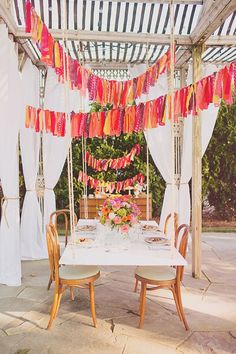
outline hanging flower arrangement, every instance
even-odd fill
[[[106,199],[101,208],[100,213],[100,220],[101,224],[108,226],[112,229],[116,229],[122,233],[128,233],[131,227],[138,223],[140,216],[141,212],[138,206],[132,201],[132,197],[125,195],[123,196],[114,196]]]

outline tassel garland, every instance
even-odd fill
[[[71,138],[77,138],[82,137],[89,138],[111,136],[119,136],[123,133],[130,133],[143,131],[150,128],[155,128],[159,126],[164,125],[166,120],[171,118],[170,96],[167,94],[156,99],[124,108],[113,108],[106,112],[77,113],[73,112],[69,115],[63,113],[40,109],[28,106],[26,107],[25,126],[35,129],[37,132],[42,131],[50,132],[55,136],[65,136],[65,125],[66,117],[69,116],[71,120]],[[174,118],[177,123],[180,116],[186,118],[188,114],[195,114],[199,111],[204,110],[212,103],[216,106],[220,105],[220,100],[224,99],[227,104],[232,104],[233,100],[233,90],[236,91],[236,62],[234,62],[211,75],[200,79],[194,86],[193,84],[176,91],[174,97]]]

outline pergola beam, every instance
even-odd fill
[[[206,41],[212,34],[226,19],[236,8],[236,0],[208,0],[204,2],[204,4],[197,25],[191,34],[190,37],[194,45],[200,45]]]
[[[236,0],[205,0],[202,10],[199,16],[199,20],[197,24],[190,37],[192,45],[196,46],[204,43],[207,45],[213,45],[217,46],[219,42],[219,36],[212,36],[212,34],[227,18],[236,8]],[[187,49],[186,52],[178,54],[176,59],[176,63],[178,66],[183,65],[191,58],[191,54]],[[224,42],[229,42],[221,45],[235,45],[235,39],[230,36],[233,41],[231,44],[226,38],[224,38]],[[215,42],[215,44],[212,43]],[[229,36],[224,36],[225,37]]]
[[[135,43],[168,45],[170,42],[170,35],[166,34],[154,34],[117,32],[94,31],[80,30],[77,31],[73,30],[69,30],[65,32],[62,30],[50,30],[50,32],[55,39],[62,40],[64,37],[66,40],[79,41],[102,42],[125,43]],[[175,35],[176,45],[191,45],[191,41],[188,35]],[[30,34],[26,33],[23,29],[18,29],[15,35],[19,38],[25,39],[30,38]]]
[[[236,46],[236,36],[234,35],[220,35],[216,36],[212,36],[207,39],[205,43],[205,45],[209,47],[226,46],[233,47],[231,46]]]
[[[13,17],[10,10],[10,6],[7,0],[0,2],[0,17],[6,24],[8,28],[9,33],[13,34],[15,37],[15,35],[17,31],[17,27],[16,25]]]
[[[55,39],[61,40],[66,37],[67,40],[78,41],[102,42],[125,43],[143,44],[166,45],[170,45],[170,35],[166,34],[154,34],[136,33],[114,32],[91,31],[83,30],[77,30],[79,31],[72,30],[66,31],[66,35],[62,30],[50,30],[50,32]],[[206,42],[206,46],[236,46],[236,36],[211,36]],[[175,40],[177,45],[186,46],[192,46],[194,45],[189,35],[175,35]],[[30,34],[25,32],[23,29],[18,29],[15,34],[15,37],[22,39],[31,38]]]

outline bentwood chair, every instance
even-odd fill
[[[142,328],[144,321],[146,298],[146,290],[154,290],[162,288],[167,288],[172,292],[180,320],[182,321],[187,331],[189,328],[185,316],[182,303],[181,294],[181,287],[180,287],[183,276],[184,266],[168,267],[170,266],[149,267],[141,266],[136,268],[135,275],[135,279],[141,282],[140,305],[140,317],[139,328]],[[175,246],[179,251],[181,255],[185,258],[188,238],[189,227],[183,223],[177,230],[175,240]],[[147,287],[147,285],[151,285],[152,287]]]
[[[64,218],[65,234],[65,246],[66,246],[68,242],[69,230],[69,225],[70,211],[69,209],[60,209],[62,210],[57,210],[50,215],[50,224],[54,224],[57,229],[58,222],[58,218],[61,216],[65,217]],[[74,223],[75,225],[79,222],[78,221],[76,214],[74,214]]]
[[[59,266],[59,257],[58,248],[59,250],[57,239],[58,239],[57,232],[55,226],[51,224],[47,226],[47,235],[46,233],[48,251],[51,273],[54,273],[55,283],[54,296],[53,303],[51,308],[50,319],[48,323],[47,329],[50,329],[53,321],[56,317],[58,312],[62,295],[65,290],[69,288],[76,287],[89,287],[90,299],[90,306],[93,323],[94,327],[96,327],[96,314],[95,310],[94,287],[94,282],[99,278],[100,274],[99,269],[95,266]]]
[[[172,217],[172,215],[173,214],[169,213],[166,218],[164,226],[164,230],[163,230],[166,237],[167,237],[168,232],[168,228],[170,221]],[[175,233],[176,233],[178,226],[178,214],[174,212],[174,227]]]
[[[171,219],[172,214],[171,213],[167,215],[164,226],[164,230],[163,231],[166,238],[167,236],[167,234],[169,223]],[[178,214],[176,213],[174,213],[174,230],[175,234],[176,234],[178,226]],[[138,287],[139,283],[138,285],[138,280],[136,279],[135,283],[134,292],[137,292]]]
[[[64,217],[65,237],[65,248],[68,242],[69,230],[69,223],[68,219],[70,216],[70,210],[68,209],[61,209],[51,213],[50,218],[50,224],[53,224],[57,230],[58,220],[60,216],[63,216]],[[54,277],[55,276],[51,273],[49,278],[48,285],[47,289],[49,290],[53,281],[55,280]],[[78,221],[76,214],[74,214],[74,224],[76,225]],[[71,287],[71,297],[72,301],[74,299],[73,290]],[[59,257],[60,259],[60,246],[58,250]],[[58,236],[57,235],[57,241],[59,245],[59,243]],[[58,235],[58,231],[57,234]]]

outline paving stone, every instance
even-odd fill
[[[195,354],[199,353],[210,354],[214,353],[215,354],[236,354],[236,339],[232,337],[229,333],[219,332],[195,332],[181,345],[178,348],[181,353],[186,354]]]
[[[5,285],[1,285],[0,283],[0,300],[1,298],[16,297],[24,288],[24,286],[14,287],[10,287]]]
[[[34,304],[35,303],[29,300],[28,300],[16,298],[3,298],[5,299],[0,299],[0,328],[5,328],[10,323],[16,320],[21,319],[19,320],[24,320],[23,317],[25,313],[31,310]]]
[[[52,298],[53,294],[52,289],[51,291],[47,291],[46,287],[32,286],[30,287],[25,287],[23,291],[19,294],[18,298],[27,299],[32,300],[30,301],[44,302]]]
[[[165,345],[160,344],[158,339],[152,339],[148,338],[148,340],[144,337],[142,338],[135,338],[129,337],[127,343],[123,352],[121,353],[126,354],[155,354],[159,354],[157,353],[164,354],[177,354],[176,350]]]
[[[31,330],[36,327],[35,326],[32,322],[24,321],[26,322],[23,322],[17,326],[14,326],[7,329],[4,331],[8,334],[6,335],[14,335],[26,332]]]
[[[4,326],[2,327],[5,332],[7,332],[8,329],[14,328],[19,326],[25,321],[21,318],[12,318],[12,320]]]
[[[27,286],[42,286],[46,288],[45,286],[48,282],[49,276],[49,267],[48,260],[39,260],[37,261],[22,261],[22,276],[23,274],[22,282]]]
[[[236,329],[235,331],[231,331],[229,332],[232,337],[236,339]]]
[[[203,274],[202,279],[196,279],[192,277],[191,272],[187,272],[185,271],[182,284],[186,288],[190,288],[191,290],[191,292],[198,293],[200,292],[201,293],[208,287],[210,283],[209,282],[205,277]]]
[[[130,338],[131,337],[140,338],[138,339],[146,338],[147,343],[154,338],[162,345],[167,345],[172,349],[177,347],[189,334],[185,329],[183,325],[175,314],[172,314],[168,311],[159,307],[157,308],[157,313],[147,312],[145,319],[143,329],[138,329],[139,317],[134,315],[130,315],[125,317],[115,318],[113,319],[115,327],[114,331],[118,334],[118,333],[126,335]]]
[[[0,337],[8,335],[6,333],[6,332],[1,329],[0,330]]]
[[[30,349],[29,353],[36,354],[86,354],[104,354],[102,353],[109,354],[113,353],[116,354],[121,354],[127,340],[127,337],[122,336],[118,337],[114,335],[103,334],[103,331],[89,327],[84,324],[79,327],[77,326],[73,328],[73,323],[68,325],[64,324],[58,328],[54,326],[53,330],[49,331],[33,331],[23,334],[7,337],[3,337],[3,341],[1,341],[1,348],[5,354],[12,354],[21,349],[26,348]]]
[[[229,233],[210,233],[204,236],[203,237],[203,241],[210,246],[210,247],[217,256],[221,261],[226,261],[226,262],[231,259],[235,258],[236,251],[236,247],[235,240],[234,241],[235,234]]]
[[[236,283],[236,279],[233,277],[232,279],[232,271],[236,272],[236,263],[235,261],[233,265],[225,261],[217,261],[217,265],[216,267],[216,263],[212,262],[209,261],[209,259],[203,263],[202,268],[203,271],[207,276],[210,280],[212,282],[224,284],[227,284],[229,281],[235,284]]]

